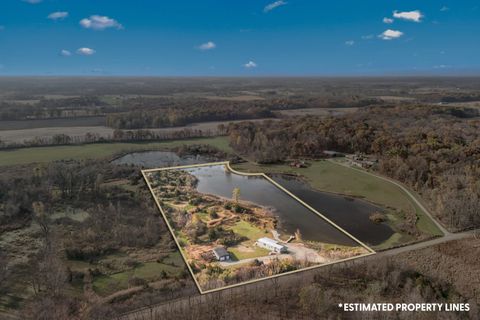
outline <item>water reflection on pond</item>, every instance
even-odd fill
[[[209,166],[185,169],[198,178],[197,190],[202,193],[215,195],[227,198],[231,198],[233,189],[237,187],[240,188],[240,196],[241,200],[249,201],[264,206],[275,208],[275,213],[278,217],[280,222],[279,229],[289,234],[293,234],[298,229],[300,230],[304,239],[329,243],[356,246],[356,242],[341,232],[290,196],[267,180],[263,177],[249,177],[235,174],[230,172],[222,165]]]
[[[347,231],[358,239],[371,245],[377,245],[388,239],[394,232],[388,225],[375,223],[370,220],[370,215],[375,211],[384,213],[384,209],[366,201],[325,192],[320,192],[311,188],[308,184],[297,179],[293,179],[285,176],[276,175],[271,177],[277,182],[318,211]]]
[[[338,244],[353,245],[353,241],[307,208],[271,183],[263,177],[237,175],[226,170],[223,165],[192,168],[187,170],[199,179],[197,188],[199,192],[217,195],[222,197],[231,198],[233,189],[237,187],[240,188],[240,199],[253,202],[263,206],[274,207],[280,221],[280,229],[287,233],[292,234],[299,228],[304,239]],[[375,246],[386,240],[393,234],[393,230],[387,225],[373,223],[369,218],[370,214],[376,211],[382,212],[383,209],[365,201],[313,190],[305,182],[277,175],[272,178],[288,190],[362,241]]]
[[[211,159],[200,155],[192,155],[180,156],[173,152],[169,151],[147,151],[143,152],[136,152],[127,154],[116,159],[112,161],[113,164],[122,165],[136,165],[141,166],[145,168],[150,168],[165,167],[186,165],[206,163],[207,162],[211,162]]]

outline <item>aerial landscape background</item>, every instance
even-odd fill
[[[480,45],[475,36],[480,30],[478,1],[294,1],[152,1],[120,1],[9,0],[0,2],[0,319],[344,319],[476,319],[480,318]],[[432,303],[469,306],[469,311],[435,312],[345,312],[339,304],[352,303]]]

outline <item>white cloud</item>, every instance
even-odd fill
[[[248,69],[255,68],[257,67],[257,65],[254,61],[250,61],[245,64],[243,66]]]
[[[450,8],[446,6],[443,6],[440,10],[441,12],[445,12],[450,10]]]
[[[365,35],[361,36],[361,39],[365,40],[369,40],[374,38],[374,35],[372,34],[368,34],[370,35]]]
[[[21,1],[26,2],[32,4],[37,4],[42,2],[44,0],[23,0]]]
[[[63,48],[60,52],[60,56],[61,55],[65,57],[71,56],[72,55],[71,51],[64,49]]]
[[[418,10],[413,10],[415,11],[407,11],[403,12],[395,11],[393,13],[393,17],[399,19],[400,19],[417,22],[421,22],[421,19],[424,17],[422,13]]]
[[[204,51],[211,50],[215,48],[216,48],[216,44],[214,42],[210,41],[207,42],[202,44],[198,46],[198,49]]]
[[[347,40],[349,41],[345,41],[345,45],[349,46],[353,46],[355,43],[355,41],[353,40]]]
[[[452,67],[453,66],[442,64],[438,65],[433,66],[434,69],[447,69]]]
[[[67,18],[69,14],[68,12],[62,12],[58,11],[60,12],[54,12],[48,15],[47,18],[53,20],[61,20]]]
[[[77,54],[86,56],[90,56],[94,54],[95,54],[96,51],[93,49],[85,47],[81,48],[80,47],[77,51],[76,50]]]
[[[396,39],[402,36],[403,34],[403,32],[396,30],[388,29],[383,32],[383,33],[379,35],[380,38],[384,40],[389,40]]]
[[[122,29],[123,27],[119,22],[114,19],[110,18],[106,16],[93,15],[88,18],[85,18],[80,21],[80,25],[85,28],[89,29],[100,30],[104,30],[108,28],[111,28]]]
[[[391,18],[385,17],[383,19],[383,23],[390,24],[391,24],[395,21]]]
[[[288,3],[282,0],[278,0],[265,6],[264,8],[264,12],[268,12],[273,10],[281,6],[283,6],[287,4]]]

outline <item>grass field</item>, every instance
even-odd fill
[[[390,209],[399,209],[405,211],[414,209],[419,219],[417,225],[420,231],[434,236],[442,234],[435,225],[401,188],[387,181],[378,178],[361,171],[345,167],[334,162],[321,160],[322,161],[313,161],[308,168],[292,168],[287,165],[258,165],[251,162],[234,165],[235,169],[246,172],[283,173],[293,174],[303,176],[313,188],[323,191],[359,197]]]
[[[234,260],[241,260],[255,258],[267,256],[270,252],[266,249],[255,246],[251,246],[250,249],[252,249],[251,251],[239,250],[238,248],[234,247],[228,248],[228,250],[232,256]]]
[[[246,237],[246,238],[256,240],[266,235],[265,231],[260,229],[245,221],[242,220],[238,222],[233,226],[230,228],[237,234]]]
[[[268,255],[269,251],[265,249],[255,246],[255,243],[259,238],[264,237],[269,235],[269,232],[261,229],[245,221],[241,220],[229,229],[231,229],[238,235],[251,239],[242,243],[243,250],[239,247],[231,247],[227,249],[232,255],[234,260],[240,260],[260,257]]]
[[[70,146],[58,146],[40,147],[24,148],[12,150],[0,151],[0,166],[24,164],[42,162],[49,162],[58,160],[71,159],[81,160],[84,159],[96,159],[107,158],[119,153],[124,152],[143,150],[150,150],[170,148],[186,144],[208,144],[227,152],[232,152],[228,144],[228,139],[225,137],[212,137],[210,138],[204,138],[181,140],[159,142],[131,143],[101,143]]]
[[[394,233],[391,237],[379,245],[378,245],[373,248],[377,251],[388,249],[396,246],[399,244],[407,242],[411,240],[412,240],[411,237],[398,233]]]
[[[133,269],[123,272],[117,273],[110,275],[103,275],[96,277],[93,282],[94,291],[103,296],[106,296],[129,287],[129,279],[134,277],[150,281],[160,280],[161,271],[165,271],[168,275],[178,275],[182,270],[183,261],[179,253],[174,253],[165,259],[163,263],[151,262],[143,263]]]

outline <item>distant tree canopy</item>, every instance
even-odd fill
[[[10,100],[4,100],[0,102],[0,120],[15,120],[69,118],[92,116],[108,115],[107,125],[113,128],[123,129],[158,128],[164,127],[181,126],[196,122],[261,118],[274,116],[273,111],[278,110],[306,108],[325,108],[360,107],[380,103],[380,99],[360,97],[356,95],[324,96],[314,96],[310,97],[296,96],[287,97],[250,100],[245,100],[218,96],[210,99],[185,96],[120,96],[86,95],[72,97],[64,96],[54,97],[50,96],[20,95],[10,95]]]
[[[259,123],[244,122],[229,125],[228,130],[231,146],[237,151],[258,162],[265,163],[272,163],[292,158],[314,158],[322,156],[322,150],[335,150],[348,153],[359,152],[375,155],[379,160],[378,170],[382,173],[405,183],[422,193],[429,201],[430,205],[445,224],[453,229],[463,229],[480,225],[480,120],[476,118],[464,118],[464,114],[446,107],[411,106],[405,107],[398,106],[390,108],[375,107],[362,109],[358,112],[340,117],[307,117]]]
[[[127,112],[108,114],[107,119],[107,126],[119,129],[156,128],[182,126],[197,122],[249,119],[275,117],[274,111],[291,109],[331,107],[337,108],[348,107],[361,107],[379,102],[379,100],[356,97],[331,99],[317,97],[315,98],[288,98],[248,101],[232,101],[201,99],[186,99],[148,98],[136,98],[127,100],[122,103],[121,110],[128,109]]]
[[[82,96],[80,97],[53,99],[40,98],[38,101],[28,102],[18,102],[4,101],[0,102],[0,120],[14,120],[37,119],[64,118],[68,117],[91,116],[101,114],[108,112],[108,105],[98,97],[94,96]]]
[[[261,107],[249,107],[244,109],[240,109],[235,107],[227,107],[219,108],[206,106],[199,108],[170,108],[158,110],[147,110],[126,112],[124,113],[108,114],[106,122],[107,126],[118,129],[162,128],[167,127],[182,126],[196,122],[219,121],[226,120],[249,119],[269,117],[273,117],[273,114],[268,109]]]

